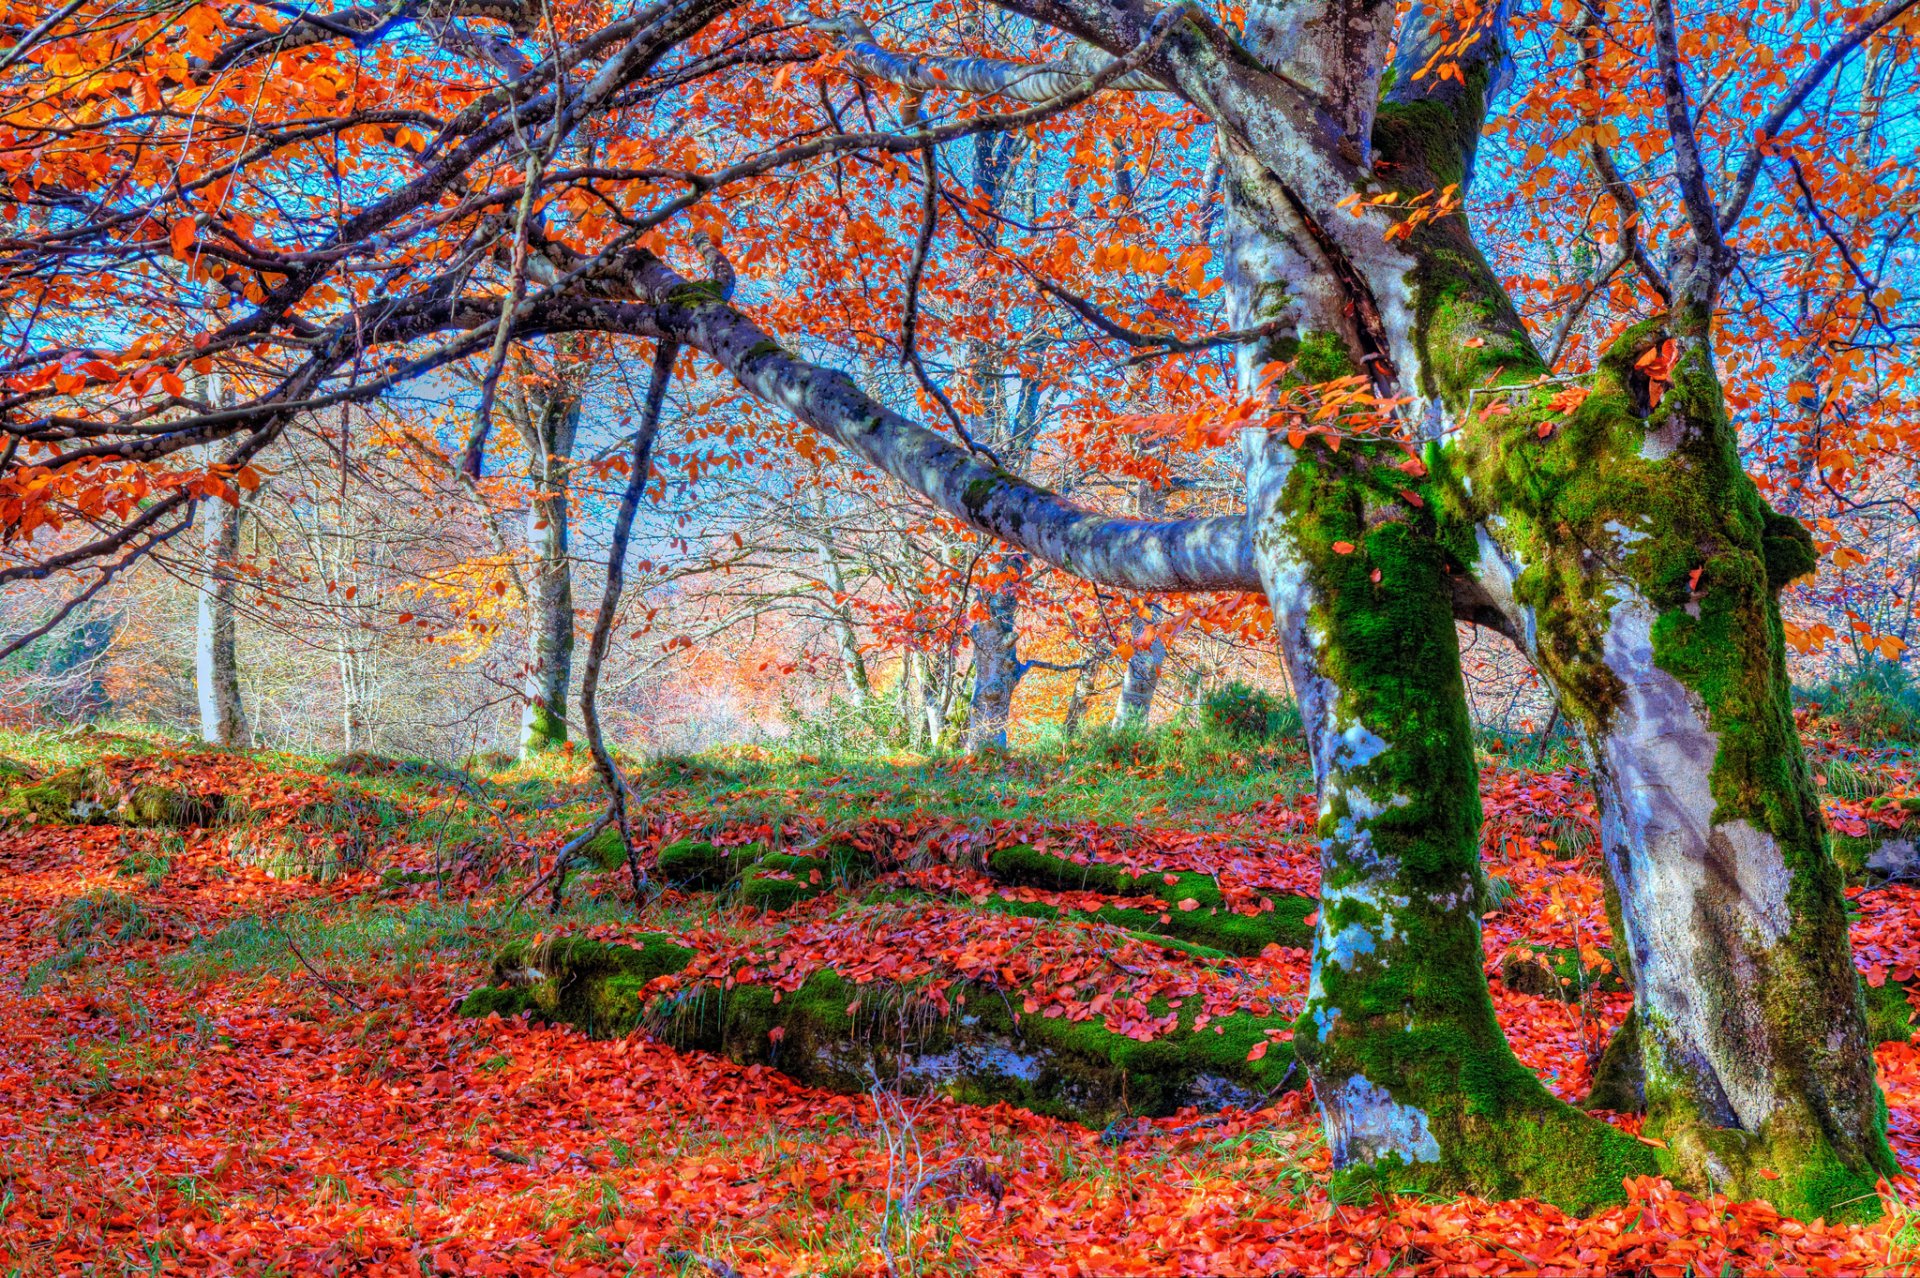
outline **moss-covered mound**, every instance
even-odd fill
[[[1136,874],[1122,867],[1098,862],[1080,864],[1022,844],[997,849],[987,857],[987,873],[1004,882],[1056,891],[1089,891],[1118,896],[1151,896],[1168,903],[1165,911],[1154,911],[1110,905],[1091,912],[1074,912],[1138,932],[1167,936],[1235,955],[1258,955],[1270,944],[1291,948],[1312,948],[1312,927],[1305,920],[1319,908],[1312,898],[1288,895],[1271,898],[1273,907],[1249,914],[1231,908],[1213,876],[1198,871]]]
[[[7,793],[5,806],[18,814],[46,824],[111,824],[179,829],[211,824],[222,810],[223,796],[198,794],[177,785],[153,782],[131,783],[122,780],[105,768],[97,764],[62,770],[38,781],[24,778]]]
[[[789,993],[767,985],[704,983],[674,994],[649,993],[649,982],[685,968],[695,953],[663,937],[644,937],[636,948],[575,939],[507,947],[494,962],[494,985],[471,993],[460,1006],[464,1015],[528,1013],[605,1038],[645,1027],[678,1047],[713,1051],[741,1064],[768,1064],[805,1084],[848,1093],[864,1092],[876,1077],[911,1094],[944,1095],[974,1103],[1002,1102],[1099,1127],[1122,1115],[1166,1116],[1186,1107],[1256,1106],[1283,1087],[1301,1083],[1287,1044],[1276,1037],[1292,1019],[1235,1013],[1194,1031],[1192,1006],[1183,1009],[1178,1029],[1145,1042],[1112,1032],[1099,1020],[1019,1014],[1016,995],[976,982],[959,982],[940,990],[879,982],[856,984],[827,969]]]
[[[733,885],[766,854],[767,849],[759,843],[726,848],[703,840],[684,839],[660,846],[656,855],[656,868],[659,879],[672,887],[694,890],[717,890]]]

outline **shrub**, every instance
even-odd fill
[[[1267,742],[1301,731],[1301,717],[1296,704],[1236,680],[1209,693],[1201,703],[1200,720],[1204,727],[1232,740],[1242,742]]]
[[[1833,680],[1804,695],[1824,718],[1862,744],[1920,744],[1920,690],[1911,674],[1898,663],[1869,658]]]

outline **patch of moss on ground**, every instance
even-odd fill
[[[1273,908],[1250,916],[1231,909],[1211,874],[1175,871],[1172,884],[1163,871],[1136,875],[1123,867],[1097,862],[1080,864],[1019,844],[995,850],[987,859],[988,873],[1004,882],[1056,891],[1089,891],[1118,896],[1153,896],[1168,903],[1164,912],[1109,906],[1090,912],[1073,911],[1074,916],[1095,918],[1132,931],[1189,942],[1231,954],[1247,956],[1260,954],[1269,945],[1310,949],[1313,929],[1303,921],[1318,907],[1313,899],[1288,895],[1273,898]]]

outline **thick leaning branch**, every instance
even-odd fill
[[[711,356],[757,399],[785,411],[920,494],[950,516],[1032,554],[1053,567],[1092,582],[1140,592],[1183,592],[1260,589],[1244,518],[1236,515],[1170,520],[1127,519],[1089,511],[981,459],[872,399],[845,374],[813,364],[784,349],[756,324],[702,286],[687,281],[651,254],[640,254],[626,273],[637,302],[583,299],[577,324],[676,341]]]

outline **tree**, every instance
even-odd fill
[[[1577,1207],[1619,1195],[1621,1175],[1650,1170],[1812,1214],[1856,1209],[1892,1170],[1835,870],[1789,711],[1777,590],[1816,562],[1805,528],[1770,509],[1744,471],[1718,365],[1716,317],[1739,267],[1738,237],[1772,233],[1770,158],[1796,154],[1796,117],[1861,46],[1906,18],[1912,0],[1813,24],[1822,44],[1774,39],[1738,131],[1693,89],[1709,52],[1668,0],[1572,23],[1574,109],[1601,105],[1619,84],[1649,112],[1673,180],[1602,176],[1619,210],[1599,282],[1626,287],[1641,321],[1595,346],[1589,373],[1554,372],[1567,342],[1536,340],[1466,220],[1479,140],[1511,62],[1504,7],[1375,4],[1254,5],[1237,31],[1198,10],[1063,0],[1001,0],[1034,28],[1025,61],[897,53],[850,14],[815,22],[835,53],[829,68],[770,13],[717,0],[671,0],[621,17],[456,2],[430,11],[399,3],[293,16],[239,2],[99,19],[85,6],[23,35],[8,71],[18,102],[2,156],[15,194],[6,286],[20,351],[1,371],[14,540],[87,511],[97,534],[0,571],[0,582],[141,548],[210,482],[248,471],[297,414],[368,399],[462,361],[495,381],[513,342],[588,331],[655,344],[660,389],[683,348],[844,456],[1054,569],[1131,592],[1260,591],[1304,715],[1321,797],[1322,897],[1312,987],[1296,1037],[1343,1177],[1372,1185],[1534,1195]],[[820,248],[976,214],[938,180],[939,147],[995,131],[1070,134],[1077,120],[1153,152],[1144,170],[1181,167],[1195,128],[1209,127],[1224,218],[1218,276],[1125,302],[1115,280],[1158,259],[1137,241],[1108,264],[1067,236],[996,256],[1102,343],[1157,363],[1154,386],[1185,405],[1203,443],[1241,438],[1245,511],[1169,519],[1115,517],[1075,505],[881,404],[848,377],[788,351],[774,329],[890,332],[877,291]],[[1591,745],[1634,987],[1652,1147],[1554,1100],[1506,1047],[1481,972],[1477,782],[1454,621],[1498,630],[1526,649]],[[265,389],[228,409],[186,395],[180,370],[234,364]],[[1188,354],[1235,347],[1237,391],[1210,404]],[[914,100],[906,125],[882,129],[843,71]],[[754,284],[736,305],[705,239],[724,230]],[[901,219],[893,196],[931,173],[934,194]],[[140,337],[107,331],[103,303],[143,317]],[[1183,336],[1212,317],[1206,286],[1223,289],[1226,329]],[[212,469],[186,464],[184,450],[220,440],[228,451]],[[703,119],[698,140],[655,111],[661,101]],[[764,269],[775,247],[815,288]],[[1594,120],[1582,135],[1607,155],[1616,135]],[[458,76],[454,63],[491,68],[491,84]]]

